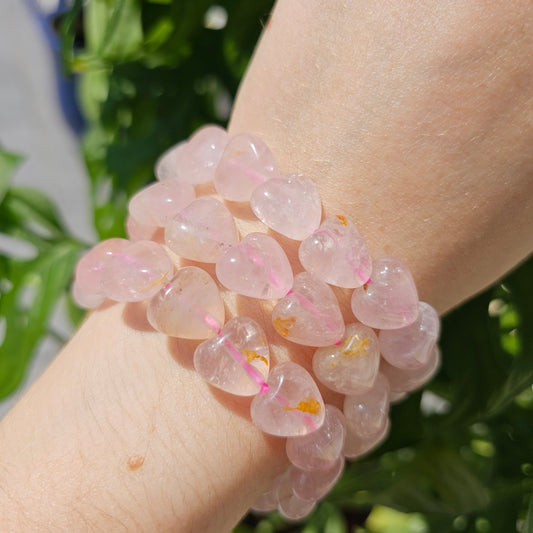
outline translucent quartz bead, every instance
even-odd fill
[[[373,388],[369,391],[361,395],[351,395],[345,397],[343,410],[348,430],[351,431],[363,439],[371,439],[382,432],[388,418],[389,404],[389,385],[383,376],[379,374]]]
[[[81,289],[76,281],[73,282],[71,293],[72,297],[75,303],[79,306],[86,309],[93,309],[99,307],[105,300],[105,296],[101,294],[95,294],[90,292],[86,292]]]
[[[321,427],[315,431],[307,435],[296,437],[289,437],[286,442],[286,449],[287,455],[292,464],[303,470],[327,470],[331,468],[339,457],[342,456],[344,446],[346,427],[344,416],[340,410],[331,405],[325,405],[325,418]]]
[[[389,432],[390,426],[389,418],[387,418],[380,431],[371,437],[365,438],[358,435],[348,428],[347,431],[344,449],[344,456],[348,458],[354,458],[362,456],[378,446],[387,438]]]
[[[196,131],[176,156],[176,167],[179,180],[185,182],[192,184],[198,184],[213,181],[215,172],[228,141],[228,136],[225,130],[218,126],[208,125]]]
[[[304,240],[299,247],[299,258],[304,268],[326,282],[339,287],[352,288],[360,287],[369,280],[372,269],[372,262],[370,254],[365,242],[354,225],[343,216],[336,216],[324,220],[318,230]]]
[[[400,329],[380,331],[379,336],[380,349],[383,357],[388,363],[399,368],[412,369],[423,367],[427,364],[434,345],[438,339],[440,331],[440,322],[439,317],[435,309],[425,302],[419,302],[419,310],[418,317],[412,325]]]
[[[114,238],[103,241],[84,254],[77,263],[72,293],[75,302],[82,307],[87,308],[92,308],[97,307],[102,303],[106,296],[102,284],[102,276],[106,265],[109,259],[113,254],[122,250],[129,246],[130,242],[126,239]]]
[[[388,256],[384,256],[374,261],[371,280],[363,286],[354,290],[351,302],[352,311],[357,319],[370,327],[380,329],[395,329],[404,327],[413,323],[418,315],[418,296],[415,284],[410,272],[403,262],[396,258]]]
[[[325,406],[317,386],[310,374],[302,367],[292,362],[285,362],[275,366],[272,370],[267,381],[268,390],[254,397],[251,406],[251,416],[254,423],[263,431],[273,435],[286,437],[304,435],[316,430],[322,425],[325,415]]]
[[[107,259],[102,276],[102,285],[104,294],[112,300],[124,302],[133,302],[146,300],[153,297],[172,275],[173,267],[172,261],[163,247],[151,241],[137,241],[114,253]]]
[[[164,227],[170,220],[186,206],[195,199],[195,193],[192,185],[173,179],[154,183],[142,189],[131,198],[129,204],[129,213],[136,223],[142,226]]]
[[[221,256],[216,265],[216,274],[220,283],[230,290],[246,296],[265,299],[276,299],[281,297],[289,291],[293,283],[293,276],[291,267],[285,253],[276,240],[266,234],[258,233],[250,233],[238,244],[230,248]]]
[[[128,213],[126,220],[126,232],[128,237],[131,241],[148,240],[153,240],[155,232],[157,231],[157,228],[153,226],[145,226],[138,224]]]
[[[165,240],[168,247],[174,252],[182,257],[192,260],[210,263],[215,263],[227,248],[238,243],[239,235],[233,217],[227,208],[219,201],[212,197],[204,196],[193,201],[178,214],[165,227]]]
[[[344,321],[336,298],[331,288],[325,283],[307,272],[303,272],[295,276],[292,291],[278,302],[272,311],[272,322],[277,332],[286,339],[299,344],[310,346],[328,346],[337,342],[342,338],[345,328]]]
[[[278,491],[280,483],[283,477],[283,473],[282,475],[276,477],[270,488],[265,492],[256,500],[251,508],[252,511],[260,513],[267,513],[276,510],[278,506]]]
[[[316,502],[312,500],[305,500],[297,496],[294,491],[290,477],[290,469],[288,469],[283,476],[278,487],[278,509],[280,513],[285,519],[297,521],[302,519],[309,515],[313,510],[316,504]]]
[[[248,134],[240,134],[230,139],[223,153],[215,173],[214,181],[216,189],[222,198],[233,201],[249,201],[253,191],[258,185],[274,176],[279,175],[277,164],[267,145],[258,137]]]
[[[290,478],[293,489],[295,495],[303,500],[315,501],[326,495],[333,487],[341,475],[344,469],[344,457],[340,456],[328,470],[320,470],[308,471],[293,467],[290,470]]]
[[[382,360],[380,367],[380,372],[387,377],[392,391],[397,392],[409,392],[419,388],[430,380],[436,373],[440,364],[440,351],[437,345],[434,345],[431,351],[427,363],[422,367],[411,369],[399,369]]]
[[[345,333],[340,345],[333,345],[317,349],[313,357],[313,369],[317,379],[329,388],[343,394],[361,394],[371,389],[379,372],[380,352],[377,336],[371,328],[359,323],[346,325]]]
[[[319,195],[316,186],[312,180],[302,175],[283,175],[271,179],[259,185],[253,192],[250,200],[252,209],[256,216],[270,228],[292,239],[301,240],[307,237],[319,227],[322,209]]]
[[[243,396],[256,395],[261,389],[261,385],[267,379],[270,363],[269,348],[266,342],[264,332],[257,322],[245,316],[232,317],[217,336],[202,343],[196,349],[194,355],[194,365],[200,376],[212,385],[232,394]]]
[[[153,328],[172,337],[192,339],[206,339],[216,334],[224,323],[224,305],[217,286],[212,278],[202,269],[192,266],[179,268],[174,277],[148,302],[147,317]]]
[[[187,141],[181,141],[164,152],[158,159],[155,165],[154,170],[157,179],[161,181],[169,179],[180,179],[180,176],[178,175],[177,162],[185,146]]]

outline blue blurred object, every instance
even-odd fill
[[[84,121],[79,107],[76,100],[76,77],[74,76],[67,78],[64,73],[61,56],[61,42],[55,24],[58,20],[72,5],[72,1],[66,0],[59,0],[57,7],[54,11],[46,12],[39,5],[36,0],[24,0],[35,19],[41,29],[44,41],[48,46],[54,58],[56,88],[59,102],[64,118],[71,129],[76,135],[80,135],[84,128]]]

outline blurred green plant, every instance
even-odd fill
[[[392,434],[376,452],[349,465],[335,489],[305,522],[289,525],[276,512],[264,517],[248,515],[234,533],[302,532],[307,533],[385,533],[460,532],[533,533],[533,260],[529,260],[500,282],[443,318],[442,346],[443,367],[429,387],[392,407]],[[128,196],[153,177],[152,170],[156,157],[171,145],[188,136],[198,126],[208,122],[225,123],[240,80],[273,1],[226,0],[215,4],[207,0],[92,0],[87,3],[77,0],[63,21],[63,57],[67,70],[79,76],[79,100],[87,125],[82,146],[90,177],[95,227],[101,239],[122,234]],[[29,260],[0,254],[0,340],[0,396],[12,391],[21,376],[33,350],[47,330],[48,319],[58,298],[65,294],[75,260],[83,246],[69,237],[50,202],[37,192],[9,187],[9,177],[18,162],[15,155],[0,153],[0,229],[4,235],[32,244],[35,253]],[[74,50],[75,31],[82,16],[84,47]]]
[[[0,148],[0,398],[5,397],[15,389],[21,380],[31,356],[40,342],[47,336],[55,334],[49,329],[51,316],[61,298],[67,291],[72,278],[72,272],[82,247],[80,242],[71,237],[62,222],[56,208],[46,196],[35,189],[11,186],[11,179],[22,158]]]

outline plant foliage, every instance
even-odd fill
[[[426,391],[416,393],[392,408],[392,433],[386,442],[374,453],[349,465],[335,489],[304,523],[286,524],[276,512],[266,517],[247,516],[234,533],[301,532],[305,533],[392,532],[533,532],[533,261],[527,261],[502,281],[444,317],[441,342],[443,363],[439,374]],[[90,176],[95,226],[101,238],[122,234],[128,196],[151,178],[156,156],[206,122],[224,123],[244,69],[272,5],[272,0],[225,0],[216,5],[207,0],[92,0],[83,6],[79,0],[63,23],[64,60],[67,70],[79,76],[79,100],[87,125],[82,145]],[[9,178],[18,160],[6,152],[0,153],[0,226],[3,234],[30,244],[35,248],[31,259],[0,255],[0,332],[6,335],[0,348],[0,397],[14,388],[45,329],[56,300],[64,293],[81,246],[69,237],[51,203],[38,192],[9,186]],[[76,22],[83,16],[84,45],[74,50]],[[227,25],[215,30],[207,14],[227,14]]]

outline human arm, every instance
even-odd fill
[[[284,171],[302,171],[318,183],[326,214],[344,213],[355,221],[376,256],[384,252],[400,256],[412,269],[422,297],[444,312],[497,278],[532,250],[532,122],[530,40],[531,9],[526,3],[484,7],[474,2],[440,5],[397,2],[386,10],[381,3],[280,2],[260,44],[235,106],[229,132],[252,131],[266,139]],[[140,305],[114,305],[94,313],[54,363],[0,426],[0,506],[9,510],[7,519],[13,530],[196,531],[227,531],[285,464],[282,442],[265,436],[249,422],[246,400],[230,398],[205,386],[191,368],[190,344],[165,338],[147,327]],[[284,356],[304,359],[310,352],[299,350]],[[249,312],[262,316],[251,302]]]

